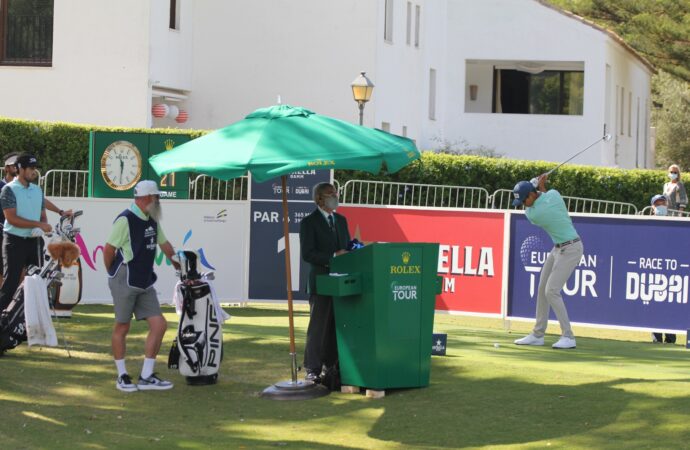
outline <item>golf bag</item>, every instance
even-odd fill
[[[27,277],[37,274],[42,278],[46,280],[49,292],[54,291],[54,286],[59,286],[62,275],[60,267],[71,267],[79,256],[79,249],[73,242],[79,229],[73,227],[74,219],[83,213],[77,210],[71,217],[63,216],[55,227],[55,235],[61,242],[48,244],[48,255],[45,259],[42,267],[33,266],[29,267],[26,273]],[[15,348],[27,339],[27,334],[25,312],[25,287],[23,281],[14,293],[12,300],[6,309],[0,312],[0,357],[6,351]],[[54,310],[53,298],[50,305]]]
[[[197,253],[189,251],[179,251],[178,256],[181,264],[180,279],[177,288],[177,295],[181,297],[180,317],[177,335],[171,350],[168,364],[169,368],[178,368],[181,375],[185,376],[188,384],[193,385],[215,384],[217,380],[219,367],[222,359],[223,345],[222,327],[225,317],[219,317],[208,280],[212,279],[212,274],[200,274],[197,270]]]
[[[23,288],[21,285],[14,295],[11,302],[6,309],[0,312],[0,356],[7,350],[11,350],[27,340],[24,310],[24,297]]]

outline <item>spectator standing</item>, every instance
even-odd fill
[[[664,184],[663,193],[668,203],[668,209],[679,211],[684,211],[687,206],[688,202],[687,192],[681,179],[681,172],[679,166],[675,164],[669,165],[668,174],[670,181]]]
[[[666,197],[663,195],[656,195],[651,198],[652,215],[661,216],[665,216],[668,214],[667,201]],[[657,343],[663,343],[661,342],[672,344],[676,343],[676,335],[671,333],[664,334],[660,332],[654,332],[652,342]]]

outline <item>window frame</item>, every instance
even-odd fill
[[[51,49],[49,60],[36,61],[28,59],[18,60],[6,60],[7,46],[8,41],[6,37],[7,33],[7,22],[9,11],[9,2],[12,0],[0,0],[0,66],[29,67],[52,67],[53,63],[54,31],[54,16],[55,4],[53,0],[52,11],[51,22],[52,20],[50,45]]]
[[[391,44],[393,44],[394,22],[394,0],[384,0],[384,42]]]

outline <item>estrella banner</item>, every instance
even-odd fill
[[[501,299],[503,266],[504,212],[472,211],[456,211],[432,209],[411,209],[380,207],[348,206],[339,208],[338,212],[347,217],[351,235],[364,242],[428,242],[439,243],[438,275],[443,277],[442,293],[437,299],[436,310],[494,315],[501,315]]]
[[[640,217],[632,218],[573,217],[574,225],[583,241],[584,255],[562,292],[571,322],[665,330],[685,330],[690,328],[690,306],[688,300],[690,269],[690,253],[688,249],[688,222],[681,219]],[[508,315],[514,317],[534,318],[540,271],[554,244],[544,231],[528,222],[524,214],[511,214],[510,271],[508,291]]]
[[[240,301],[246,297],[246,282],[245,261],[248,255],[248,202],[229,202],[211,201],[197,202],[161,199],[163,214],[161,225],[167,238],[176,249],[196,250],[200,257],[200,272],[215,271],[214,287],[221,301]],[[103,261],[103,247],[111,231],[113,222],[117,215],[132,204],[131,199],[54,198],[53,201],[63,209],[83,210],[84,214],[74,224],[81,229],[75,240],[81,251],[82,273],[82,303],[112,303]],[[155,287],[161,302],[170,303],[177,279],[173,267],[158,247],[153,267],[158,277]],[[56,214],[48,211],[48,221],[53,225],[59,220]]]

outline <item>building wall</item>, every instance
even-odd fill
[[[187,0],[179,0],[179,18],[180,24],[179,29],[169,29],[170,0],[151,0],[150,35],[150,74],[152,86],[156,87],[187,91],[191,90],[192,84],[192,63],[194,19],[193,13],[195,2]]]
[[[376,72],[374,96],[377,100],[375,114],[375,126],[381,129],[384,122],[390,124],[390,132],[401,135],[405,126],[407,136],[416,140],[420,148],[429,148],[430,144],[429,138],[435,136],[442,130],[445,113],[444,91],[446,71],[446,39],[445,20],[446,2],[418,0],[409,1],[397,0],[393,1],[393,38],[391,42],[384,41],[385,0],[378,0],[378,31],[376,35]],[[429,119],[430,68],[436,70],[436,97],[435,120]],[[416,10],[418,6],[420,13],[419,36],[419,46],[415,46],[416,20]],[[409,2],[411,11],[410,44],[407,43],[407,6]]]
[[[647,70],[639,60],[630,57],[629,53],[613,41],[609,41],[605,47],[605,54],[606,62],[611,68],[611,83],[603,99],[611,106],[605,109],[607,125],[613,138],[605,164],[627,168],[655,168],[649,137],[651,94],[651,81]],[[623,100],[621,105],[621,95]]]
[[[199,128],[218,128],[241,119],[255,109],[275,104],[279,95],[284,104],[303,106],[317,112],[353,122],[358,120],[357,106],[353,99],[350,84],[362,70],[376,81],[377,77],[375,63],[377,18],[376,3],[354,0],[341,0],[337,2],[326,2],[322,0],[256,0],[248,1],[206,0],[194,6],[194,21],[192,90],[188,101],[190,116],[188,126]],[[367,107],[367,112],[377,104],[378,94],[375,90],[373,100]],[[366,114],[366,125],[374,125],[372,114]]]
[[[53,67],[16,67],[0,66],[0,115],[17,118],[124,126],[146,126],[150,112],[147,105],[149,59],[148,30],[150,7],[149,1],[135,0],[74,0],[54,2]]]
[[[637,91],[648,93],[649,73],[637,64],[632,55],[622,50],[617,58],[610,58],[611,48],[620,46],[612,42],[610,37],[600,31],[531,0],[448,0],[448,57],[447,116],[444,139],[450,143],[466,142],[473,147],[485,146],[512,158],[558,161],[565,159],[602,136],[605,122],[606,63],[615,68],[613,74],[614,80],[627,75],[634,79]],[[578,116],[480,113],[475,110],[490,111],[493,88],[492,70],[483,65],[473,64],[475,60],[565,62],[584,62],[585,72],[583,114]],[[611,157],[615,141],[608,143],[600,143],[576,159],[575,163],[601,165],[615,165]],[[467,98],[470,84],[478,84],[479,97],[475,105],[469,105]],[[631,151],[629,139],[620,142],[619,154],[628,155]],[[617,160],[620,167],[632,167],[628,157]]]

